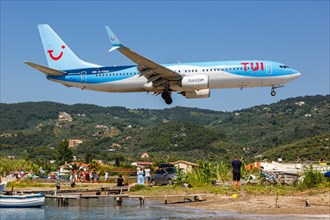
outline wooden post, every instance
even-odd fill
[[[168,203],[166,194],[165,196],[165,204],[167,204]]]

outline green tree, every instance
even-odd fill
[[[97,161],[91,161],[88,166],[90,170],[98,171],[99,170],[101,166],[100,165]]]
[[[57,146],[56,151],[57,149],[57,163],[60,165],[64,164],[66,162],[70,162],[72,161],[73,153],[71,149],[69,148],[69,144],[68,140],[64,140]]]
[[[92,155],[89,153],[88,152],[85,156],[85,162],[88,163],[92,162]]]
[[[116,157],[115,160],[115,166],[119,167],[120,166],[120,162],[119,157]]]

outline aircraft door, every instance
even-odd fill
[[[268,63],[266,65],[266,73],[268,74],[272,74],[272,64]]]
[[[81,82],[83,83],[87,82],[87,72],[86,71],[82,71],[81,74]]]
[[[186,70],[187,71],[188,70],[183,69],[180,69],[180,72],[182,76],[188,75],[187,74]]]

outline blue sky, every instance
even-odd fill
[[[11,103],[31,101],[54,101],[68,104],[85,103],[107,106],[124,106],[130,108],[155,108],[160,109],[168,107],[161,98],[144,93],[106,93],[91,91],[82,91],[76,88],[67,88],[62,85],[48,81],[43,74],[25,65],[22,61],[29,61],[43,65],[47,64],[36,24],[48,23],[81,59],[102,65],[123,65],[133,63],[118,52],[106,53],[111,46],[104,27],[109,25],[125,45],[148,58],[159,63],[210,61],[245,59],[260,59],[277,61],[288,65],[304,74],[299,79],[277,90],[277,97],[270,97],[270,87],[243,89],[222,89],[212,90],[210,99],[186,99],[180,95],[173,95],[173,103],[170,107],[179,106],[194,107],[225,111],[247,108],[255,105],[272,103],[286,98],[306,95],[329,94],[329,1],[182,1],[178,2],[168,1],[113,1],[61,1],[57,2],[41,1],[1,1],[1,89],[0,102]]]

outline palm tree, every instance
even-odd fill
[[[97,161],[93,161],[91,162],[90,162],[88,166],[90,170],[92,170],[96,171],[100,169],[100,165]]]

